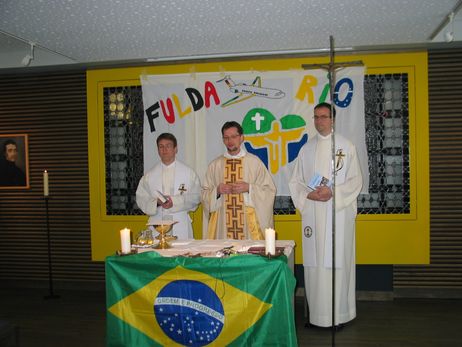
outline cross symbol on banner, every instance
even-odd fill
[[[258,112],[250,119],[252,120],[256,123],[255,126],[257,131],[259,131],[261,128],[261,120],[262,122],[265,118],[266,117],[262,117],[260,113]]]

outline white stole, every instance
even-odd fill
[[[304,252],[303,261],[304,266],[317,267],[316,239],[317,235],[316,228],[315,202],[307,199],[305,206],[302,212],[302,227],[303,233],[302,240]],[[323,266],[327,268],[332,268],[332,198],[326,204],[327,211],[325,220],[326,230],[324,246],[324,253]],[[302,160],[303,170],[303,177],[306,185],[315,173],[315,163],[316,149],[319,138],[317,135],[313,140],[307,143],[307,147],[304,153],[306,157]],[[343,245],[344,239],[344,227],[343,222],[345,219],[345,209],[340,210],[336,210],[336,231],[335,235],[336,241],[336,247],[335,251],[336,257],[336,268],[342,268],[343,264],[343,256],[344,252],[343,248],[338,245]],[[340,148],[345,155],[343,158],[343,168],[337,172],[336,179],[336,186],[345,182],[345,174],[349,165],[347,155],[350,149],[349,144],[342,136],[337,135],[335,139],[335,147],[336,153]],[[331,180],[332,166],[330,163],[329,178]],[[336,158],[336,164],[338,159]]]

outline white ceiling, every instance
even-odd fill
[[[29,42],[36,42],[35,57],[30,66],[78,63],[161,60],[224,56],[237,56],[279,52],[283,53],[320,51],[329,49],[329,35],[334,36],[336,48],[423,44],[430,42],[429,38],[453,10],[460,7],[461,0],[215,0],[0,0],[0,68],[22,67],[21,60],[30,50]],[[462,40],[462,14],[458,13],[453,22],[456,41]],[[452,24],[435,37],[435,41],[445,41],[445,30],[452,30]]]

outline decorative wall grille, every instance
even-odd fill
[[[383,75],[366,75],[364,81],[365,103],[366,138],[370,173],[369,194],[361,194],[358,198],[358,213],[365,214],[405,214],[410,212],[409,158],[409,115],[408,92],[408,74],[385,74]]]
[[[361,194],[358,199],[358,214],[404,214],[410,212],[409,178],[409,118],[408,95],[408,74],[385,74],[383,75],[366,75],[364,84],[365,92],[366,138],[369,160],[370,179],[369,194]],[[143,214],[136,204],[135,197],[137,185],[143,174],[143,111],[141,86],[124,86],[118,87],[104,88],[105,157],[106,161],[106,203],[108,215],[138,215]],[[295,208],[289,196],[276,196],[274,211],[275,215],[295,214]],[[155,143],[152,148],[146,150],[155,150]]]
[[[104,88],[104,111],[106,182],[106,215],[139,215],[143,214],[136,204],[136,190],[143,173],[143,108],[141,86],[126,86],[118,87]]]

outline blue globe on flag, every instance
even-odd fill
[[[211,288],[203,283],[198,281],[188,280],[179,280],[168,283],[159,293],[154,302],[154,314],[157,321],[162,330],[169,338],[178,343],[187,346],[203,346],[211,343],[219,336],[223,328],[225,319],[223,306],[219,298]]]

